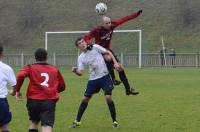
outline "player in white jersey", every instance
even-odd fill
[[[3,48],[4,47],[0,46],[0,130],[3,132],[9,132],[8,125],[8,124],[11,120],[12,115],[9,109],[9,105],[6,96],[7,98],[8,93],[7,84],[8,81],[9,83],[12,87],[10,90],[10,94],[14,96],[15,94],[15,90],[16,80],[15,75],[12,68],[6,64],[2,62],[3,52]]]
[[[101,88],[104,92],[105,98],[108,105],[113,122],[113,126],[114,128],[118,128],[119,127],[118,123],[116,119],[116,112],[114,103],[112,99],[112,94],[113,84],[111,79],[103,57],[102,54],[106,54],[111,57],[114,63],[114,67],[117,69],[121,68],[120,67],[111,52],[100,46],[95,44],[91,46],[88,49],[87,44],[83,38],[78,38],[75,42],[76,47],[80,49],[82,52],[78,58],[78,66],[76,67],[72,67],[72,71],[79,76],[81,76],[85,67],[85,66],[89,66],[89,80],[87,84],[87,88],[86,89],[80,105],[79,108],[76,119],[75,120],[70,127],[75,128],[81,124],[81,118],[83,114],[86,109],[89,102],[93,94],[98,93]]]

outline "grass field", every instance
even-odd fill
[[[88,73],[86,71],[83,77],[79,77],[72,74],[69,69],[63,69],[61,70],[67,83],[67,89],[64,93],[60,94],[60,99],[57,105],[55,126],[54,129],[55,132],[90,132],[110,132],[114,131],[127,132],[196,132],[200,131],[200,102],[199,104],[200,96],[200,87],[199,89],[200,78],[199,69],[183,68],[147,68],[143,69],[131,68],[126,68],[127,75],[131,84],[134,84],[136,89],[141,93],[139,96],[125,96],[124,89],[122,85],[115,87],[113,95],[117,111],[117,117],[121,127],[120,129],[116,130],[112,128],[111,119],[108,109],[103,96],[102,92],[94,96],[89,105],[82,119],[82,123],[81,127],[74,129],[67,128],[74,120],[87,80]],[[13,119],[10,125],[10,130],[13,132],[26,132],[28,128],[28,118],[25,103],[26,105],[26,99],[17,103],[13,98],[9,96],[9,101],[12,113],[13,113]],[[25,92],[27,85],[27,81],[23,86],[22,90]]]

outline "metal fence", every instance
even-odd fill
[[[166,66],[164,62],[163,64],[162,61],[161,57],[159,54],[149,53],[144,53],[146,54],[142,54],[142,67],[159,67],[163,66],[172,67],[199,67],[200,63],[200,57],[198,53],[189,53],[185,54],[181,53],[177,54],[176,55],[174,59],[172,56],[166,55]],[[55,53],[48,56],[48,63],[55,65],[59,67],[63,67],[61,66],[68,67],[75,66],[77,63],[77,54],[55,54]],[[13,67],[22,67],[28,64],[34,63],[35,61],[34,56],[29,54],[24,54],[20,53],[22,54],[10,54],[5,56],[3,60],[4,62]],[[129,67],[138,67],[139,63],[139,58],[138,54],[124,54],[122,53],[118,55],[118,57],[123,65]]]

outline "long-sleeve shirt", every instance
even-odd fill
[[[122,18],[116,19],[111,21],[111,28],[109,30],[104,28],[103,26],[98,26],[93,29],[88,33],[85,36],[86,41],[89,45],[90,44],[90,40],[93,38],[95,39],[95,43],[100,45],[107,49],[110,49],[112,34],[113,34],[113,30],[117,27],[122,24],[139,16],[141,14],[137,12],[138,13],[133,13],[129,15]]]
[[[65,89],[65,83],[63,78],[61,74],[57,68],[53,66],[46,63],[35,63],[37,64],[32,64],[22,68],[17,77],[17,80],[16,91],[19,92],[21,87],[23,83],[25,78],[28,77],[29,79],[29,83],[26,95],[28,99],[44,100],[48,100],[49,99],[57,101],[59,98],[59,97],[58,93],[64,91]]]

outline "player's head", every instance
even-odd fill
[[[4,47],[0,46],[0,58],[3,54],[3,48]]]
[[[35,52],[35,57],[36,61],[46,61],[47,59],[47,51],[46,50],[42,48],[38,48]]]
[[[85,37],[80,37],[76,39],[75,44],[76,47],[83,51],[84,50],[86,50],[87,46],[87,44],[84,38]]]
[[[106,29],[110,29],[111,27],[111,18],[106,16],[103,16],[102,19],[102,26]]]

